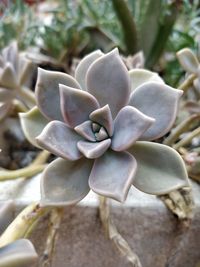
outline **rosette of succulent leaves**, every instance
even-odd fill
[[[182,84],[185,84],[185,92],[186,94],[185,101],[182,103],[184,112],[183,111],[180,118],[184,118],[180,125],[174,133],[187,133],[183,137],[175,146],[176,149],[184,146],[184,159],[187,165],[187,169],[190,177],[199,182],[200,180],[200,150],[199,146],[200,142],[200,128],[199,124],[200,118],[200,61],[199,59],[192,50],[188,48],[185,48],[177,52],[177,57],[182,67],[186,72],[186,81]]]
[[[173,190],[189,186],[186,168],[182,159],[176,151],[168,146],[150,141],[160,138],[168,132],[174,123],[176,116],[178,104],[182,91],[169,86],[155,73],[142,69],[135,69],[128,71],[119,54],[118,49],[114,49],[109,53],[105,54],[98,50],[84,57],[76,68],[75,77],[63,73],[39,69],[36,87],[36,96],[37,106],[28,112],[20,114],[22,128],[27,138],[33,145],[47,150],[58,157],[46,167],[41,178],[41,205],[52,206],[63,206],[77,203],[82,199],[92,190],[98,194],[122,202],[126,199],[129,189],[133,186],[146,193],[158,195],[166,194]]]
[[[27,84],[30,79],[33,68],[32,62],[26,58],[24,54],[19,53],[17,43],[13,41],[9,46],[4,48],[1,52],[0,59],[0,120],[7,116],[14,106],[15,105],[20,110],[26,110],[33,107],[35,103],[35,100],[33,92],[27,88]]]
[[[33,246],[33,245],[28,239],[20,238],[20,239],[12,241],[7,241],[2,244],[4,242],[0,242],[0,267],[29,267],[34,266],[38,259],[38,256]],[[4,203],[0,204],[0,235],[5,231],[14,218],[14,212],[15,208],[13,202],[9,201]],[[12,235],[11,239],[15,239],[15,235]]]
[[[187,76],[189,76],[190,74],[191,80],[191,84],[190,84],[196,92],[195,97],[199,102],[200,100],[200,62],[198,58],[192,50],[188,48],[185,48],[177,52],[177,57],[182,67],[186,72]]]

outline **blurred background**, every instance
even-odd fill
[[[125,56],[134,54],[139,51],[143,51],[146,68],[157,71],[163,77],[166,82],[172,86],[177,86],[184,72],[178,63],[175,54],[179,50],[185,47],[189,47],[197,54],[199,53],[200,35],[200,0],[85,0],[0,0],[0,49],[9,44],[13,39],[17,40],[20,49],[28,51],[37,57],[36,61],[46,60],[59,68],[63,66],[66,71],[73,67],[74,58],[81,58],[90,51],[97,49],[102,49],[105,53],[114,47],[119,47],[121,53]]]

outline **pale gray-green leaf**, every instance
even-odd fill
[[[180,155],[173,149],[168,146],[156,143],[148,142],[138,142],[132,146],[129,151],[136,159],[138,167],[134,178],[133,185],[143,192],[151,194],[159,195],[166,194],[172,191],[180,188],[185,186],[189,186],[189,183],[186,169],[183,161]]]
[[[135,90],[138,87],[147,82],[154,81],[154,82],[158,82],[164,84],[164,82],[160,76],[155,72],[150,71],[145,69],[133,69],[129,71],[129,74],[131,82],[131,91]]]
[[[38,256],[32,244],[29,240],[25,239],[21,239],[1,248],[0,249],[0,267],[30,267],[36,264],[37,260],[38,260]]]
[[[72,161],[64,160],[59,158],[50,163],[43,173],[41,183],[41,195],[42,193],[41,205],[46,206],[63,206],[75,204],[85,197],[88,193],[90,189],[88,183],[89,176],[94,161],[83,158],[76,161]]]
[[[38,143],[37,143],[35,138],[41,133],[44,128],[48,123],[48,120],[42,115],[37,107],[34,107],[29,111],[25,113],[19,113],[21,125],[26,138],[32,144],[37,147],[39,147]]]
[[[136,159],[130,154],[126,152],[116,152],[108,150],[104,155],[97,159],[96,159],[90,175],[89,181],[89,185],[92,190],[98,194],[114,199],[121,202],[124,202],[128,193],[130,187],[131,187],[137,167]]]
[[[95,96],[99,103],[101,107],[102,107],[108,104],[110,108],[113,118],[115,117],[120,109],[128,103],[129,96],[130,92],[130,79],[126,68],[121,58],[120,57],[117,49],[114,49],[109,53],[101,57],[94,62],[90,67],[87,73],[87,89],[91,94]]]
[[[146,115],[155,119],[155,123],[140,137],[140,140],[153,140],[163,136],[170,130],[175,120],[177,113],[179,100],[182,94],[182,91],[160,83],[154,82],[149,82],[142,85],[133,91],[131,95],[129,105],[135,107],[139,110]]]
[[[86,75],[88,70],[90,66],[95,60],[99,58],[103,55],[105,55],[99,50],[97,50],[93,52],[84,57],[80,62],[77,67],[75,71],[75,78],[79,83],[80,84],[82,89],[85,90],[87,90],[86,79]]]
[[[198,60],[194,53],[189,48],[185,48],[177,52],[177,57],[181,65],[184,69],[186,71],[190,73],[198,73],[198,69],[200,65]]]
[[[59,84],[67,85],[67,86],[79,89],[80,87],[79,85],[73,77],[67,74],[59,72],[53,71],[47,71],[40,68],[38,70],[38,76],[35,90],[36,94],[36,98],[38,107],[42,113],[45,117],[51,120],[58,120],[63,121],[63,118],[61,112],[60,103],[60,99]]]

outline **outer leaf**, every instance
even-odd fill
[[[147,82],[158,82],[164,84],[164,82],[160,76],[155,72],[152,72],[148,70],[142,69],[132,69],[134,70],[130,70],[129,73],[131,81],[131,91],[135,90],[138,87],[142,85]]]
[[[146,193],[160,195],[169,193],[169,192],[180,188],[185,186],[189,186],[189,182],[187,176],[187,172],[183,161],[179,154],[173,149],[167,146],[160,144],[156,143],[144,142],[138,142],[130,148],[129,152],[136,158],[138,166],[136,174],[134,180],[132,184],[140,190]]]
[[[182,94],[182,90],[175,89],[167,85],[154,82],[150,82],[142,85],[136,89],[132,92],[129,104],[135,107],[143,113],[150,117],[155,118],[155,123],[139,138],[142,140],[151,140],[156,139],[162,136],[168,132],[171,128],[174,122],[176,117],[179,99]]]
[[[14,205],[13,201],[7,201],[7,202],[0,204],[0,234],[4,233],[3,232],[12,221],[14,218]]]
[[[125,150],[131,146],[155,121],[155,120],[143,114],[143,113],[136,109],[130,106],[127,106],[120,110],[120,111],[115,119],[114,124],[114,134],[112,140],[112,149],[116,151],[121,151]]]
[[[14,70],[12,65],[10,63],[6,63],[6,65],[0,74],[0,86],[3,87],[10,89],[17,89],[18,84],[17,83],[17,79],[16,74]]]
[[[0,103],[0,121],[5,118],[8,114],[12,107],[12,103],[11,102],[8,102],[4,103]]]
[[[86,157],[90,159],[98,158],[98,157],[102,156],[109,147],[111,143],[111,139],[107,139],[100,142],[94,142],[94,143],[86,141],[79,141],[78,143],[78,147],[79,149],[85,156]]]
[[[135,158],[130,154],[126,152],[114,152],[109,150],[101,157],[95,160],[95,162],[90,175],[89,182],[90,188],[96,193],[104,196],[109,197],[121,202],[125,201],[129,189],[133,181],[137,166]]]
[[[99,104],[95,98],[95,97],[90,94],[87,92],[82,90],[78,90],[64,85],[60,85],[61,108],[62,114],[65,121],[69,126],[73,128],[80,124],[89,119],[89,114],[96,109],[99,108]]]
[[[105,55],[99,50],[97,50],[93,52],[84,57],[80,62],[77,67],[75,71],[75,78],[79,83],[80,84],[82,89],[85,90],[87,90],[86,79],[86,75],[88,70],[90,66],[95,60],[99,58],[103,55]]]
[[[47,119],[54,120],[58,120],[62,121],[63,119],[61,112],[60,105],[60,101],[59,84],[63,84],[74,88],[80,88],[79,84],[76,82],[74,78],[69,75],[59,72],[51,71],[47,71],[40,68],[38,70],[38,76],[36,86],[36,94],[37,104],[39,108],[42,113]]]
[[[190,73],[198,73],[198,69],[200,65],[197,58],[193,52],[189,48],[185,48],[177,52],[177,57],[180,63],[184,69],[185,70]]]
[[[29,240],[25,239],[20,239],[4,247],[0,248],[0,267],[29,267],[33,266],[36,262],[38,258],[37,254],[32,244]]]
[[[37,107],[34,107],[29,111],[25,113],[19,113],[22,129],[28,141],[32,144],[37,147],[39,147],[38,143],[37,143],[35,138],[39,135],[48,123],[48,120],[42,115]]]
[[[90,189],[88,185],[88,180],[92,167],[93,161],[83,158],[74,162],[68,161],[61,159],[57,159],[50,163],[44,172],[42,176],[41,185],[41,192],[42,196],[41,205],[46,206],[62,206],[75,204],[85,197],[88,193]]]
[[[94,95],[99,102],[100,106],[104,106],[108,104],[112,113],[113,117],[115,117],[120,109],[128,103],[129,96],[130,92],[130,82],[128,72],[123,62],[120,57],[117,49],[114,50],[98,59],[91,65],[87,73],[87,90],[93,95]]]
[[[18,49],[17,42],[15,41],[13,42],[8,46],[6,47],[2,50],[2,55],[4,59],[5,62],[10,62],[14,69],[17,74],[18,62]]]
[[[78,141],[82,139],[75,131],[68,127],[65,123],[58,121],[52,121],[46,126],[42,132],[36,139],[39,145],[43,148],[58,156],[68,160],[76,160],[80,158],[82,156],[78,149],[77,144]]]

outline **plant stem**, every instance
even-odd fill
[[[125,44],[126,46],[127,54],[133,54],[137,52],[138,51],[137,42],[137,32],[135,23],[132,15],[125,1],[123,0],[112,0],[113,6],[117,16],[121,24],[123,32]]]
[[[53,255],[55,244],[59,228],[63,217],[64,211],[64,209],[62,208],[55,208],[51,211],[50,218],[48,236],[46,242],[46,247],[43,256],[41,265],[44,267],[51,266]]]
[[[41,152],[37,155],[37,156],[33,161],[31,165],[33,166],[34,165],[40,165],[46,163],[46,162],[48,159],[51,153],[45,150]]]
[[[160,196],[160,198],[165,204],[170,211],[177,216],[180,220],[191,219],[193,215],[194,203],[192,195],[191,190],[190,188],[181,188],[181,189],[173,191],[168,194]]]
[[[118,250],[126,259],[133,267],[142,267],[142,266],[138,257],[131,249],[126,240],[121,236],[113,222],[111,218],[110,217],[110,213],[109,204],[107,198],[100,196],[100,202],[99,206],[100,218],[106,234],[109,239],[113,242],[115,246]]]
[[[188,91],[187,90],[193,85],[193,82],[196,78],[197,77],[196,74],[192,74],[188,76],[187,79],[177,88],[184,91],[184,93]]]
[[[165,139],[163,143],[166,145],[170,146],[178,139],[181,134],[185,132],[189,129],[191,124],[196,120],[199,120],[200,118],[200,114],[193,114],[193,115],[186,119],[182,122],[174,129],[172,131],[170,135]]]
[[[172,147],[177,150],[181,147],[186,145],[195,137],[199,135],[200,135],[200,127],[197,128],[186,136],[186,137],[181,140]]]
[[[0,241],[0,247],[6,246],[6,245],[24,237],[27,236],[27,233],[34,223],[49,210],[45,208],[40,207],[38,203],[33,203],[24,209],[8,227],[2,235],[1,234]]]
[[[31,177],[42,171],[43,171],[46,166],[46,164],[37,165],[33,164],[32,164],[27,167],[16,170],[6,170],[4,169],[0,170],[0,181],[11,180],[17,179],[22,177],[26,178]]]

